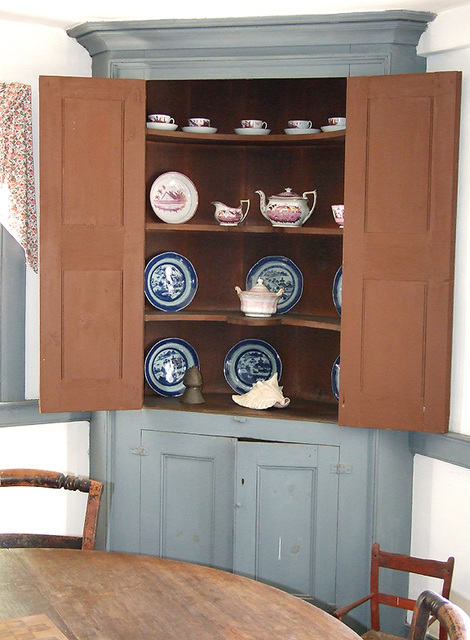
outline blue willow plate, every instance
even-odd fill
[[[341,315],[342,301],[342,266],[340,266],[335,275],[333,282],[332,294],[333,300],[334,305],[339,315]]]
[[[178,253],[166,252],[153,257],[147,264],[145,270],[145,294],[150,303],[158,309],[169,312],[176,312],[189,305],[193,299],[197,289],[198,281],[194,267],[188,259]]]
[[[146,357],[145,362],[144,369],[146,381],[152,389],[161,395],[166,396],[177,396],[182,395],[185,389],[183,382],[184,375],[187,369],[193,366],[199,367],[199,360],[196,352],[192,346],[181,338],[168,338],[157,342],[150,350]]]
[[[280,381],[282,370],[282,364],[279,355],[271,345],[264,341],[256,339],[247,339],[239,342],[230,349],[225,358],[224,365],[224,375],[226,380],[233,390],[238,393],[244,393],[250,390],[257,381],[269,380],[277,371],[278,377]]]
[[[301,272],[294,262],[288,258],[283,256],[268,256],[258,261],[249,271],[246,280],[246,289],[249,290],[257,283],[258,278],[263,278],[263,283],[271,292],[276,293],[281,287],[284,288],[284,292],[277,306],[277,313],[285,313],[291,309],[298,301],[302,295],[303,287],[303,277]]]
[[[338,356],[333,365],[331,373],[331,381],[333,393],[337,401],[339,401],[339,389],[340,367],[340,356]]]

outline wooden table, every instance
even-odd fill
[[[237,575],[197,565],[152,557],[118,553],[56,549],[0,549],[0,640],[62,638],[61,633],[70,640],[311,640],[358,640],[359,636],[329,614],[283,591]],[[15,625],[31,623],[32,630],[23,629],[16,636]],[[49,620],[56,635],[40,623]],[[27,618],[41,614],[42,618]],[[6,620],[25,618],[16,622]]]

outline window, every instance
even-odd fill
[[[38,250],[36,204],[35,200],[32,137],[31,88],[27,85],[19,83],[0,83],[0,220],[5,228],[0,227],[0,402],[24,400],[25,322],[25,254],[28,262],[37,273],[38,266]]]

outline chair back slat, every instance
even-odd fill
[[[449,598],[454,566],[454,558],[450,557],[445,561],[432,560],[383,551],[377,542],[372,546],[370,588],[372,596],[370,600],[371,614],[371,630],[380,631],[380,612],[379,605],[383,604],[412,611],[415,606],[415,600],[395,595],[380,592],[379,579],[380,569],[390,569],[442,579],[442,590],[441,595],[445,598]],[[446,632],[443,626],[440,626],[439,635],[439,640],[446,640]]]
[[[82,492],[88,494],[82,537],[34,534],[14,534],[10,533],[0,534],[0,547],[6,548],[37,547],[77,548],[93,550],[95,546],[99,511],[103,487],[101,482],[82,476],[67,475],[59,472],[34,469],[0,469],[0,488],[17,486],[30,487],[38,487],[54,489],[63,489]]]

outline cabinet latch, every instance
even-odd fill
[[[330,468],[330,473],[337,474],[351,474],[352,472],[352,465],[348,464],[337,464],[335,465],[331,465]]]
[[[130,454],[135,455],[141,456],[145,456],[149,455],[149,448],[142,445],[138,446],[131,446],[129,450]]]

